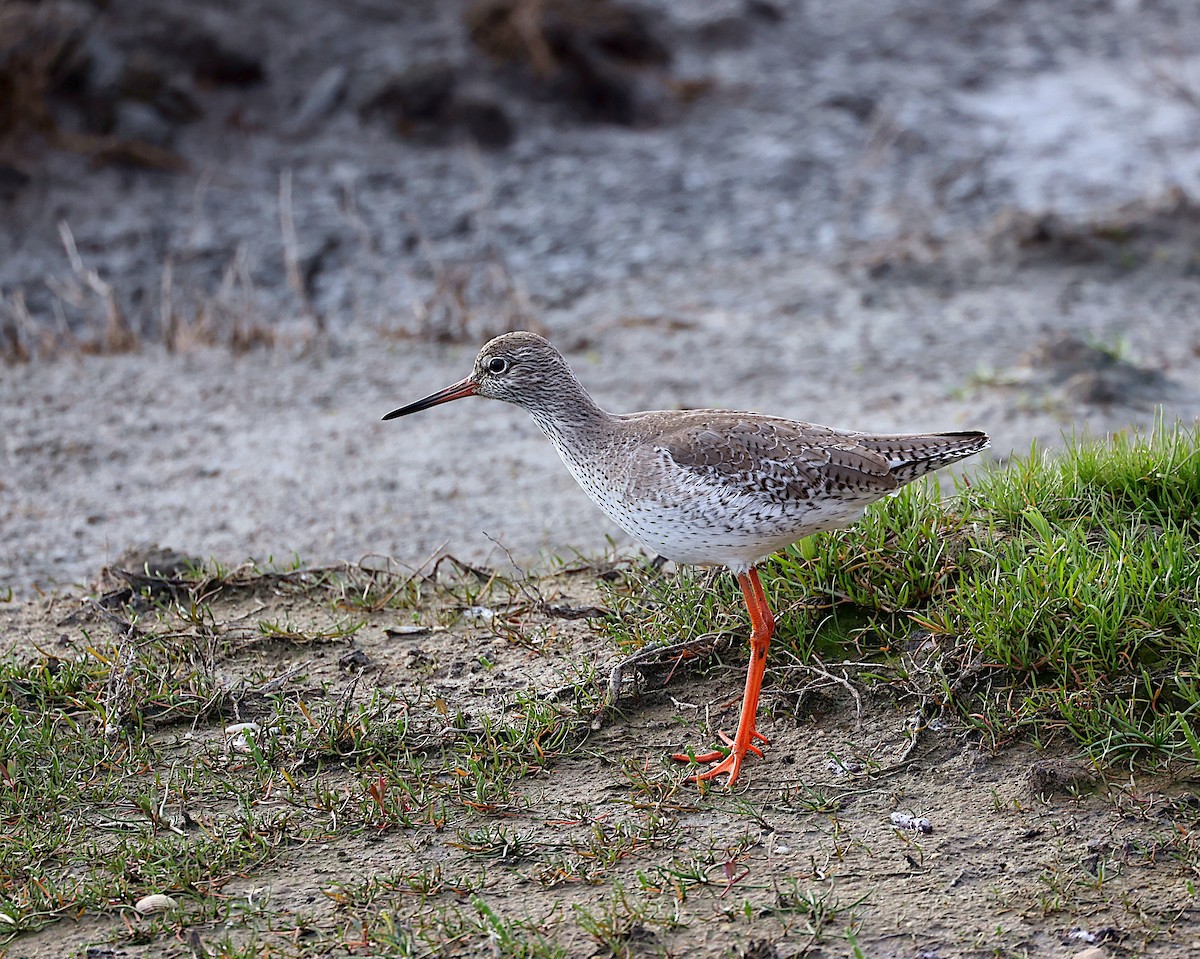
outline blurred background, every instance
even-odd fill
[[[200,557],[326,560],[384,553],[413,565],[446,548],[469,560],[518,561],[604,549],[615,530],[589,505],[524,413],[478,400],[381,425],[382,412],[465,375],[481,342],[505,329],[532,328],[550,336],[607,408],[741,407],[865,430],[989,429],[998,460],[1073,432],[1100,433],[1200,413],[1200,9],[1187,0],[695,0],[686,4],[638,0],[262,0],[201,4],[175,0],[0,0],[0,593],[86,582],[101,566],[161,543]]]

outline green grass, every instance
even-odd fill
[[[449,819],[496,813],[528,804],[515,788],[572,745],[574,722],[537,696],[518,694],[504,714],[453,711],[435,692],[350,686],[342,691],[274,683],[290,656],[324,644],[347,645],[366,623],[345,614],[398,609],[422,600],[417,578],[359,569],[271,572],[245,567],[191,571],[185,581],[154,581],[120,605],[105,602],[78,629],[83,643],[0,660],[0,934],[0,957],[6,940],[70,916],[125,913],[146,892],[167,892],[185,904],[183,923],[244,920],[245,904],[222,895],[224,887],[260,870],[282,853],[337,835],[377,837],[393,831],[443,831]],[[501,580],[481,586],[474,574],[423,585],[440,596],[434,617],[456,619],[454,609],[486,600],[500,607],[517,588]],[[209,602],[245,598],[253,612],[263,609],[258,596],[295,598],[281,617],[216,616]],[[248,717],[260,727],[234,746],[220,729]],[[134,941],[171,921],[138,918],[129,928]],[[253,938],[226,942],[224,955],[256,955]],[[265,642],[277,653],[268,669],[254,665]],[[231,667],[244,677],[236,688],[221,680]],[[496,920],[480,912],[472,922]]]
[[[119,667],[126,680],[140,688],[136,703],[123,710],[124,728],[115,732],[110,692],[116,659],[93,647],[85,659],[71,660],[48,657],[30,662],[0,661],[0,780],[0,825],[9,840],[0,844],[0,935],[38,928],[53,918],[81,911],[108,909],[114,901],[130,903],[147,891],[217,891],[234,872],[266,863],[280,846],[302,838],[287,817],[263,817],[233,795],[216,796],[226,808],[218,817],[197,816],[198,834],[190,835],[168,821],[161,808],[167,797],[190,797],[213,791],[204,765],[172,763],[152,741],[146,727],[152,717],[197,717],[208,699],[200,691],[206,684],[179,676],[173,645],[145,644],[141,656]],[[168,674],[177,680],[169,690]]]
[[[1003,469],[980,473],[944,503],[932,483],[912,485],[873,508],[851,528],[810,537],[767,562],[763,577],[780,625],[772,660],[867,659],[878,664],[877,675],[976,726],[993,742],[1007,742],[1025,733],[1038,742],[1065,737],[1104,764],[1200,759],[1200,436],[1196,429],[1159,427],[1148,434],[1122,434],[1102,443],[1076,441],[1065,452],[1034,452]],[[670,585],[652,584],[627,603],[614,629],[620,641],[639,645],[656,632],[682,638],[740,628],[738,593],[725,575],[719,589],[694,598],[702,574],[685,573],[679,604],[667,607]]]

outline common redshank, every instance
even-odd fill
[[[470,376],[384,416],[385,421],[471,395],[511,402],[528,411],[589,497],[622,529],[659,555],[678,563],[726,566],[735,575],[749,610],[751,655],[736,736],[718,734],[727,747],[698,755],[674,754],[673,758],[709,766],[692,778],[705,781],[724,774],[732,788],[748,753],[763,756],[759,744],[769,742],[756,728],[756,714],[774,622],[756,567],[771,554],[814,532],[840,527],[855,521],[867,506],[922,475],[989,447],[988,435],[975,431],[922,434],[873,434],[841,430],[754,413],[717,410],[656,411],[614,415],[601,408],[584,389],[560,353],[544,337],[516,331],[491,340],[481,349]]]

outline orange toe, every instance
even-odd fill
[[[761,759],[763,754],[761,749],[752,743],[756,740],[769,745],[769,740],[764,736],[755,731],[751,733],[750,742],[746,745],[745,750],[753,753]],[[732,739],[723,731],[718,730],[718,735],[725,744],[735,751],[737,750],[737,743]],[[712,761],[725,755],[725,752],[715,752],[707,755],[713,757],[706,760],[701,760],[697,757],[698,761]]]
[[[706,770],[689,777],[689,781],[699,782],[713,779],[721,775],[727,775],[726,787],[731,788],[738,778],[745,753],[739,754],[735,751],[731,751],[722,760]]]
[[[741,745],[722,731],[718,731],[718,736],[729,748],[715,750],[701,754],[676,753],[671,756],[673,760],[684,762],[693,762],[701,765],[714,764],[708,769],[689,777],[689,781],[706,781],[721,775],[728,775],[726,786],[730,787],[736,782],[746,756],[749,752],[762,759],[764,753],[754,742],[768,743],[768,738],[754,730],[747,736],[745,744]]]
[[[677,753],[670,755],[673,760],[686,763],[693,762],[700,764],[714,763],[723,760],[730,754],[729,750],[715,750],[711,752],[700,754]]]

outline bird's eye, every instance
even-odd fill
[[[501,357],[494,357],[488,361],[487,366],[488,371],[494,374],[500,374],[504,373],[508,370],[510,365],[508,359]]]

